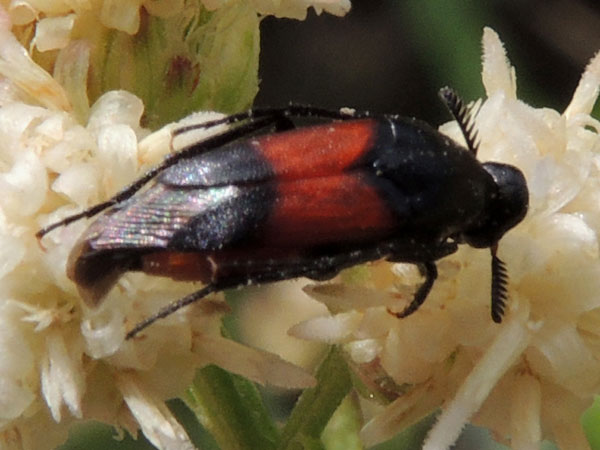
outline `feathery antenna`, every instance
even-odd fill
[[[494,322],[501,323],[504,313],[508,295],[507,290],[508,278],[508,274],[505,263],[498,258],[496,254],[497,248],[497,243],[490,248],[492,259],[492,273],[491,302],[491,315]]]
[[[439,90],[439,96],[446,105],[451,114],[457,121],[467,144],[468,149],[476,156],[478,148],[478,134],[475,128],[475,124],[476,110],[467,106],[454,90],[448,87],[445,87]]]

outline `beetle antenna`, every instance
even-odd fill
[[[183,159],[190,158],[204,152],[218,147],[266,127],[271,124],[284,128],[288,127],[290,117],[303,117],[326,118],[341,120],[369,117],[370,113],[363,113],[347,112],[343,110],[331,110],[300,105],[291,105],[286,108],[272,108],[256,109],[222,118],[200,123],[183,126],[172,131],[172,136],[174,137],[196,129],[209,128],[224,124],[235,124],[247,122],[236,127],[190,145],[181,150],[166,157],[162,163],[147,172],[136,181],[119,192],[109,200],[95,205],[81,212],[68,216],[41,229],[36,234],[36,239],[41,240],[44,235],[59,227],[68,225],[83,218],[89,218],[129,198],[142,188],[159,173]]]
[[[490,247],[492,259],[492,275],[491,298],[491,315],[494,322],[501,323],[504,314],[507,298],[507,293],[508,275],[505,263],[498,258],[496,254],[497,248],[497,244]]]
[[[65,226],[84,218],[89,218],[129,198],[145,186],[150,181],[167,168],[172,166],[182,159],[189,158],[204,151],[216,148],[257,130],[263,128],[273,122],[273,118],[269,117],[262,118],[239,126],[238,127],[210,137],[202,141],[194,143],[178,152],[168,155],[161,164],[151,169],[134,182],[120,191],[108,200],[94,205],[78,213],[68,216],[41,229],[35,235],[38,240],[41,240],[46,234],[59,227]],[[221,121],[210,121],[213,126]]]
[[[291,104],[285,108],[255,108],[244,112],[231,115],[222,118],[204,122],[190,124],[182,126],[173,130],[173,136],[181,135],[193,130],[209,128],[220,125],[227,124],[234,124],[250,120],[254,121],[258,119],[269,118],[277,124],[284,119],[290,119],[291,117],[325,119],[342,120],[346,120],[369,117],[372,115],[368,112],[359,112],[344,109],[334,110],[296,104]]]
[[[468,149],[475,156],[477,155],[478,145],[478,134],[475,126],[476,108],[470,107],[467,106],[454,90],[448,87],[443,87],[439,92],[440,97],[454,118],[456,119],[467,144]]]

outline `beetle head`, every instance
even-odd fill
[[[528,207],[529,194],[525,178],[521,171],[513,166],[499,163],[489,162],[483,164],[483,168],[492,176],[497,189],[495,195],[490,199],[483,219],[476,227],[465,232],[462,237],[466,243],[476,248],[483,248],[490,247],[497,243],[506,232],[522,221],[526,214]]]

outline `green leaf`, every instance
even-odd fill
[[[596,397],[592,406],[583,413],[581,421],[583,426],[588,440],[592,449],[600,449],[600,398]]]
[[[306,389],[300,397],[282,432],[281,441],[277,448],[281,450],[320,449],[324,448],[320,442],[321,435],[332,416],[342,401],[350,391],[352,386],[349,370],[343,357],[342,352],[339,348],[333,347],[319,368],[316,377],[318,382],[317,387]]]
[[[241,377],[230,373],[215,366],[208,366],[198,371],[192,386],[188,390],[184,400],[188,406],[196,415],[201,424],[209,431],[222,450],[252,450],[256,449],[267,450],[275,449],[279,434],[267,410],[255,385]]]
[[[56,450],[79,450],[83,449],[88,450],[155,450],[155,447],[146,440],[141,432],[136,440],[127,433],[120,437],[113,427],[99,422],[89,421],[91,422],[78,423],[74,424],[69,431],[69,439],[63,444],[59,446]]]
[[[474,99],[482,96],[484,92],[481,81],[481,38],[485,22],[486,2],[465,2],[441,0],[432,0],[424,3],[418,0],[410,0],[402,4],[402,12],[408,16],[410,25],[408,29],[418,50],[423,65],[429,69],[429,75],[435,86],[440,87],[450,84],[466,99]]]
[[[356,394],[348,394],[331,418],[322,435],[322,440],[327,450],[362,450],[363,446],[359,436],[359,434],[362,424],[360,410]]]

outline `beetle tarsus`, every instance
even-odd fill
[[[425,276],[425,280],[418,289],[414,296],[413,300],[400,312],[393,312],[388,307],[388,312],[398,318],[404,318],[416,312],[423,303],[429,294],[438,275],[437,268],[434,262],[425,262],[417,265],[421,273]]]

